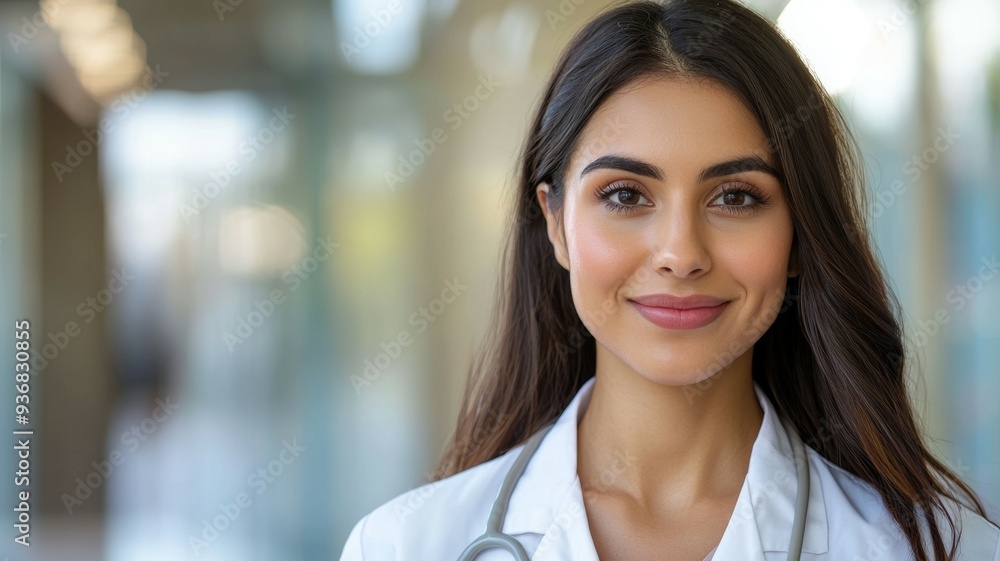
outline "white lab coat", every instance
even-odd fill
[[[355,525],[344,548],[340,561],[445,561],[457,559],[470,542],[482,534],[503,479],[525,444],[521,444],[499,457],[449,477],[403,493],[370,512]],[[599,561],[588,525],[576,463],[577,425],[589,402],[595,378],[591,378],[579,391],[541,443],[513,491],[502,530],[522,543],[533,561]],[[832,464],[808,446],[811,485],[802,561],[894,561],[912,559],[907,542],[890,517],[876,491],[864,481]],[[748,472],[732,516],[714,554],[713,561],[770,561],[786,559],[792,525],[797,487],[796,469],[791,445],[774,407],[758,387],[756,392],[765,416],[752,449]],[[963,529],[959,559],[967,561],[1000,561],[1000,529],[962,507]],[[476,561],[509,561],[513,556],[496,548],[480,552]]]

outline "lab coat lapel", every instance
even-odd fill
[[[581,485],[577,473],[577,426],[589,402],[595,380],[591,378],[581,388],[540,444],[513,492],[503,530],[510,535],[533,533],[541,536],[541,542],[532,556],[532,561],[553,561],[560,560],[599,561],[585,510]],[[774,407],[756,383],[755,390],[765,416],[752,449],[748,470],[735,509],[712,561],[765,561],[764,552],[786,552],[790,539],[797,488],[796,466],[790,441]],[[814,473],[811,479],[809,506],[803,552],[819,554],[828,552],[827,520],[821,485]]]
[[[532,559],[537,561],[570,559],[584,561],[598,561],[585,511],[581,486],[577,473],[577,426],[589,402],[595,380],[592,376],[580,389],[543,439],[512,493],[503,531],[513,536],[532,532],[542,537]]]
[[[713,557],[713,561],[765,561],[764,551],[757,528],[748,483],[744,481],[734,512]]]
[[[755,383],[755,390],[764,413],[762,424],[752,449],[748,472],[732,516],[712,561],[765,560],[764,552],[787,552],[790,539],[798,488],[795,459],[790,440],[774,407],[760,388]],[[825,504],[819,478],[813,472],[810,483],[808,512],[803,547],[803,553],[820,554],[828,552],[828,530]]]
[[[532,557],[532,561],[600,561],[590,531],[579,480],[576,479],[572,487],[558,508],[555,516],[542,538],[537,549]]]

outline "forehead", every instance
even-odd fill
[[[641,158],[661,166],[670,174],[670,170],[697,169],[728,158],[756,154],[774,166],[774,159],[767,149],[767,138],[754,117],[741,101],[720,83],[704,79],[647,78],[616,91],[595,112],[583,130],[568,169],[577,175],[580,169],[598,156],[611,153]]]

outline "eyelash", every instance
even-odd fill
[[[733,193],[743,193],[753,198],[756,202],[746,205],[717,205],[730,210],[724,211],[736,215],[740,215],[755,211],[766,204],[769,198],[766,194],[756,187],[747,183],[736,182],[740,187],[736,188],[726,187],[718,196],[723,196]],[[610,196],[619,191],[632,191],[642,196],[647,196],[643,189],[637,185],[630,182],[623,183],[613,183],[598,189],[597,194],[598,198],[604,201],[604,206],[617,213],[624,213],[628,214],[636,211],[641,205],[624,205],[610,201]]]

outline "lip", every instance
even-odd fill
[[[629,301],[643,317],[655,325],[665,329],[683,330],[696,329],[707,325],[719,317],[730,301],[705,295],[693,295],[681,297],[668,294],[655,294],[631,298]]]

